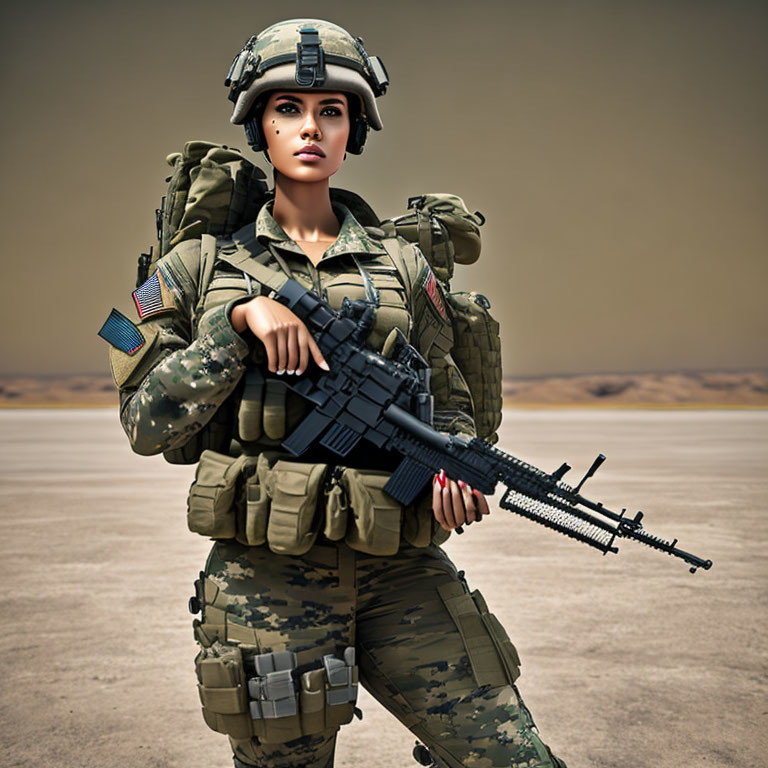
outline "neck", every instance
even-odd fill
[[[316,182],[303,182],[290,179],[281,174],[275,173],[275,199],[273,211],[273,217],[291,239],[295,241],[313,242],[332,241],[336,239],[340,229],[340,225],[331,205],[328,179]]]

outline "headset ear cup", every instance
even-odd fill
[[[354,120],[350,132],[347,144],[347,151],[357,155],[361,154],[367,137],[368,129],[368,123],[364,117],[357,115]]]
[[[256,152],[266,150],[266,143],[263,136],[261,126],[261,115],[259,111],[253,110],[258,114],[251,116],[246,120],[244,124],[246,139],[250,147]]]

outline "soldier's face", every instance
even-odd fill
[[[297,181],[315,182],[327,179],[337,171],[343,162],[350,126],[348,102],[346,94],[340,92],[276,91],[269,96],[262,119],[262,129],[267,143],[270,159],[275,169],[287,177]]]

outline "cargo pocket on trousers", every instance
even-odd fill
[[[479,590],[474,590],[471,594],[474,599],[483,620],[495,645],[504,666],[510,683],[514,683],[520,675],[520,667],[521,663],[516,649],[504,628],[495,615],[489,612],[486,602]]]
[[[517,652],[498,621],[489,613],[482,595],[477,591],[469,594],[461,582],[449,582],[438,587],[438,592],[461,636],[467,653],[475,680],[478,685],[495,687],[513,683],[519,674],[518,666],[514,662],[517,658]]]
[[[301,463],[279,460],[269,474],[267,491],[272,500],[267,527],[267,542],[270,549],[277,554],[294,555],[302,555],[311,548],[317,538],[320,521],[317,513],[319,490],[328,465],[322,464]]]
[[[242,456],[235,458],[210,450],[206,450],[202,452],[193,483],[189,491],[187,521],[189,530],[198,534],[218,539],[228,539],[235,537],[236,527],[234,506],[236,489],[246,457]]]
[[[237,739],[248,739],[253,735],[252,722],[249,710],[242,653],[239,647],[227,646],[215,641],[211,647],[202,649],[195,660],[196,670],[199,683],[198,688],[204,718],[207,725],[215,731],[226,734]]]
[[[347,468],[341,478],[342,485],[347,492],[351,509],[349,528],[345,540],[350,548],[374,555],[383,556],[397,553],[400,543],[401,522],[403,513],[401,505],[384,491],[383,487],[392,475],[388,472]]]

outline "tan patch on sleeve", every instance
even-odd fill
[[[118,388],[122,388],[137,370],[156,341],[158,334],[157,328],[150,326],[139,326],[137,328],[144,338],[145,342],[141,349],[132,356],[114,347],[110,346],[110,362],[113,378]]]

